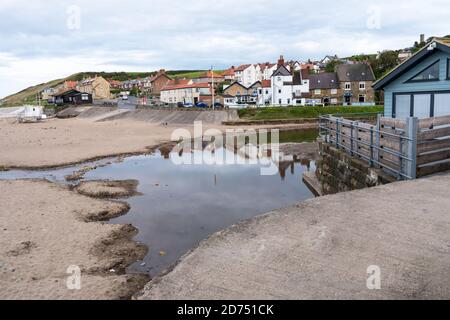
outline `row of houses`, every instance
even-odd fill
[[[269,79],[258,80],[247,86],[245,81],[238,78],[230,85],[225,86],[223,96],[225,105],[253,104],[262,106],[267,105],[281,106],[298,105],[373,105],[375,97],[372,87],[375,77],[370,65],[364,63],[350,64],[341,64],[336,67],[336,72],[330,73],[323,72],[319,73],[313,72],[308,68],[297,67],[285,63],[281,56]]]

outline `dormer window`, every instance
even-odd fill
[[[406,82],[414,82],[433,81],[438,81],[439,79],[439,70],[440,72],[439,63],[440,61],[438,60],[430,66],[423,70],[419,73],[409,80]]]

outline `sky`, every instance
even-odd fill
[[[232,65],[270,61],[275,62],[281,53],[288,59],[303,61],[310,59],[319,59],[331,53],[342,56],[408,47],[418,40],[421,32],[428,36],[442,36],[450,34],[450,7],[447,0],[397,0],[358,1],[298,0],[137,0],[131,1],[105,0],[0,0],[0,98],[37,84],[85,71],[154,71],[163,68],[167,70],[184,69],[225,69]]]

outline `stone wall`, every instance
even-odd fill
[[[319,159],[317,165],[316,175],[320,183],[321,191],[324,195],[366,188],[393,182],[395,180],[384,173],[380,170],[369,166],[368,162],[352,156],[341,150],[337,149],[329,144],[319,140]]]

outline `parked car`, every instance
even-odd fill
[[[209,107],[206,103],[202,102],[198,102],[195,106],[198,108],[207,108]]]
[[[188,108],[192,108],[195,106],[191,103],[185,103],[184,102],[183,107]]]
[[[215,108],[224,108],[224,105],[220,103],[216,102],[214,105]]]

